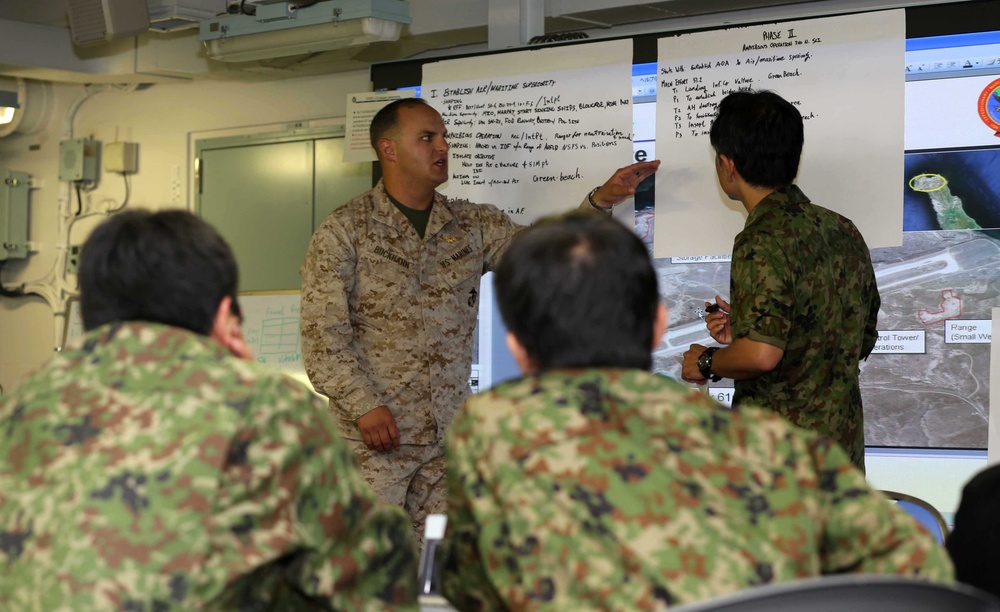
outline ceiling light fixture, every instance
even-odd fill
[[[12,123],[16,112],[20,106],[18,102],[18,95],[16,91],[12,91],[0,90],[0,125]]]
[[[217,60],[231,62],[249,61],[319,52],[382,41],[398,40],[402,25],[411,23],[408,2],[401,0],[327,0],[301,7],[289,1],[257,5],[255,15],[229,15],[201,22],[199,38],[205,45],[208,56]]]

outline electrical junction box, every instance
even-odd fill
[[[114,142],[105,144],[102,157],[104,171],[126,174],[131,174],[137,172],[138,164],[138,147],[137,143],[131,142]]]
[[[92,139],[74,139],[60,142],[60,164],[59,179],[65,181],[96,182],[98,177],[98,164],[99,142]]]
[[[30,175],[23,173],[4,170],[0,172],[0,261],[26,258],[28,254],[28,212],[30,181]]]

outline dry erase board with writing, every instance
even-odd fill
[[[298,374],[304,373],[300,335],[300,292],[261,292],[240,294],[239,300],[243,316],[243,330],[244,336],[254,355],[256,361],[266,364],[284,372]]]

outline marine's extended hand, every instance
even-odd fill
[[[602,208],[609,209],[635,194],[637,186],[646,178],[655,173],[661,163],[658,159],[650,162],[639,162],[617,170],[593,195],[594,202]]]
[[[705,317],[706,326],[711,336],[716,342],[726,345],[730,344],[732,340],[732,332],[729,314],[730,308],[730,304],[717,295],[715,299],[715,304],[708,302],[705,303],[707,309],[714,307],[718,308]]]
[[[366,445],[369,449],[387,453],[400,447],[400,435],[394,417],[388,407],[383,405],[375,408],[357,419],[356,423]]]

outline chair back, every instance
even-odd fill
[[[913,578],[857,574],[828,576],[754,587],[723,597],[670,608],[668,612],[1000,612],[1000,599],[970,586],[961,584],[937,584]]]
[[[440,593],[440,584],[441,560],[438,554],[438,549],[445,535],[447,523],[447,515],[441,514],[430,514],[426,517],[424,543],[418,567],[419,603],[421,612],[454,612],[454,609]]]
[[[440,573],[440,559],[437,555],[437,550],[446,532],[447,520],[447,515],[441,514],[428,514],[425,521],[424,542],[418,568],[418,578],[421,595],[438,595],[440,591],[439,581]]]
[[[896,501],[898,506],[912,516],[932,534],[939,542],[944,543],[949,531],[947,523],[939,511],[927,502],[921,499],[907,494],[885,490],[880,491],[890,499]]]

